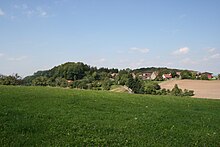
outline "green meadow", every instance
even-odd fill
[[[99,91],[79,90],[45,87],[30,87],[8,86],[0,86],[0,145],[3,146],[91,146],[181,146],[205,146],[216,147],[220,146],[220,100],[197,99],[188,97],[156,96],[150,95],[145,95],[118,93],[105,91]]]

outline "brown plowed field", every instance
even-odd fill
[[[219,99],[220,99],[220,80],[211,81],[199,80],[171,80],[167,81],[160,83],[161,88],[171,89],[173,88],[175,84],[177,84],[179,88],[183,89],[194,90],[194,94],[196,94],[192,97],[202,98]]]

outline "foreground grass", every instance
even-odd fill
[[[0,146],[72,146],[76,145],[81,146],[179,146],[220,146],[220,101],[216,100],[211,100],[187,98],[162,96],[140,95],[117,93],[94,91],[75,90],[44,87],[26,87],[0,86]]]

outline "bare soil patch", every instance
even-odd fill
[[[173,88],[175,84],[177,84],[179,88],[183,89],[194,90],[195,95],[192,97],[201,98],[219,99],[220,99],[220,80],[211,81],[199,80],[171,80],[167,81],[160,83],[161,88],[171,89]]]

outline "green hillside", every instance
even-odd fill
[[[185,146],[209,146],[214,147],[220,146],[220,100],[214,100],[196,99],[185,97],[158,96],[148,95],[139,95],[120,93],[97,91],[67,89],[44,87],[24,87],[0,86],[0,145],[3,146],[95,146]]]

